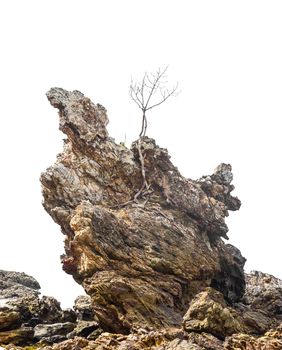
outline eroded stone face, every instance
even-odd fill
[[[171,162],[167,150],[158,147],[153,139],[145,137],[132,144],[131,149],[117,144],[108,135],[106,128],[108,121],[105,108],[94,104],[80,92],[53,88],[47,94],[50,103],[59,110],[60,128],[67,136],[63,152],[58,155],[56,163],[44,172],[41,177],[45,209],[60,226],[65,237],[65,254],[62,259],[64,270],[83,286],[92,299],[93,307],[102,327],[106,330],[125,333],[134,325],[145,325],[160,328],[170,326],[179,326],[193,296],[202,289],[212,284],[231,302],[238,300],[244,292],[243,258],[239,260],[224,243],[220,237],[228,238],[225,220],[229,210],[238,210],[241,202],[230,194],[234,187],[231,183],[233,177],[230,165],[222,164],[216,169],[214,174],[195,181],[183,177]],[[144,169],[149,189],[140,193],[144,179],[141,169],[140,150],[144,161]]]
[[[191,302],[188,310],[183,319],[184,320],[183,327],[188,332],[201,332],[210,333],[219,338],[223,339],[228,335],[229,335],[246,331],[241,317],[231,308],[227,306],[222,294],[209,287],[197,295]]]
[[[247,286],[246,291],[244,297],[244,303],[250,306],[254,310],[264,310],[264,311],[268,317],[280,319],[282,322],[282,281],[279,279],[269,274],[258,271],[252,271],[246,275]]]

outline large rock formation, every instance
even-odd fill
[[[224,244],[221,237],[227,238],[228,229],[224,219],[228,214],[228,210],[238,210],[241,202],[230,194],[233,189],[231,165],[221,164],[211,176],[206,176],[196,181],[184,178],[171,162],[167,151],[157,146],[153,140],[145,137],[134,143],[130,149],[115,143],[106,130],[108,120],[105,108],[94,104],[80,92],[53,88],[47,94],[50,103],[59,110],[60,128],[67,136],[63,152],[58,155],[57,162],[41,175],[45,209],[60,226],[65,237],[65,254],[62,259],[64,270],[80,283],[91,297],[97,317],[105,330],[127,333],[133,325],[153,326],[157,328],[180,325],[192,297],[203,288],[211,286],[222,292],[228,302],[238,301],[244,292],[245,284],[243,272],[244,259],[235,247]],[[141,164],[143,160],[145,173],[149,188],[136,198],[144,180]]]
[[[231,195],[233,188],[231,166],[227,164],[220,164],[213,174],[194,181],[183,177],[170,161],[167,151],[158,147],[152,139],[144,137],[133,143],[131,149],[118,145],[108,135],[106,128],[108,120],[105,108],[94,104],[78,91],[69,92],[55,87],[49,91],[47,96],[52,105],[59,110],[60,128],[67,136],[63,152],[59,155],[56,163],[41,176],[45,209],[60,226],[65,237],[65,253],[62,257],[63,269],[81,283],[89,296],[77,297],[74,308],[78,317],[77,321],[69,319],[72,314],[63,312],[52,297],[38,298],[39,284],[27,275],[8,273],[11,282],[6,281],[7,273],[0,271],[0,343],[14,343],[4,347],[11,350],[23,349],[13,344],[33,343],[36,349],[47,350],[141,350],[185,350],[282,349],[282,282],[273,276],[255,271],[245,275],[243,271],[245,260],[238,249],[222,240],[228,238],[225,220],[229,210],[239,210],[240,201]]]

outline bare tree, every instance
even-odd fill
[[[147,125],[147,117],[146,113],[150,110],[160,105],[166,101],[170,97],[176,95],[178,87],[178,83],[170,89],[167,86],[166,75],[168,66],[161,70],[160,68],[154,73],[145,73],[142,80],[138,82],[132,80],[131,82],[129,91],[131,99],[135,102],[142,112],[142,124],[141,131],[139,135],[139,139],[146,135]]]
[[[145,73],[141,82],[137,82],[131,81],[129,92],[132,99],[142,111],[142,125],[140,134],[137,142],[137,146],[143,181],[142,185],[139,190],[134,196],[134,198],[122,204],[118,205],[118,207],[127,205],[133,202],[140,204],[138,198],[143,197],[144,201],[142,205],[144,206],[148,200],[149,196],[152,191],[146,177],[146,173],[144,159],[141,146],[142,140],[145,137],[147,128],[147,117],[146,113],[150,110],[162,104],[171,96],[175,96],[178,88],[178,83],[170,89],[167,88],[166,74],[168,67],[166,67],[162,71],[160,68],[154,73]]]

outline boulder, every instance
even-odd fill
[[[185,331],[190,332],[201,332],[210,333],[220,339],[224,339],[228,335],[235,333],[244,332],[246,329],[239,315],[235,310],[230,307],[228,307],[221,293],[209,287],[195,296],[191,302],[188,310],[183,319],[183,326]]]
[[[76,315],[74,311],[70,309],[66,310],[62,310],[59,302],[53,297],[47,296],[43,296],[40,301],[39,305],[38,316],[41,321],[48,324],[53,323],[75,322],[76,318]]]
[[[39,292],[40,286],[36,279],[22,272],[18,272],[10,271],[0,270],[0,299],[4,299],[9,298],[24,296],[27,294],[38,294]]]
[[[36,314],[38,313],[39,305],[39,293],[40,285],[34,278],[24,273],[0,270],[0,329],[7,330],[17,329],[22,323],[27,322]]]
[[[99,324],[95,321],[85,321],[81,320],[77,322],[75,327],[72,332],[68,334],[68,338],[74,338],[75,336],[88,338],[88,336],[92,334],[92,339],[93,337],[93,332],[97,330],[99,328]]]
[[[25,274],[11,271],[6,271],[0,270],[0,344],[13,344],[26,345],[41,340],[51,343],[61,341],[66,339],[66,335],[72,331],[76,326],[75,322],[77,317],[73,310],[62,310],[59,303],[55,298],[44,296],[41,299],[39,291],[40,287],[38,282],[32,277]],[[92,327],[89,334],[95,329]]]
[[[76,314],[78,319],[81,320],[90,321],[94,319],[94,312],[91,300],[91,297],[87,295],[82,295],[80,296],[79,296],[75,299],[73,308]]]
[[[43,341],[51,343],[61,341],[66,339],[67,334],[71,332],[75,327],[75,323],[66,322],[64,323],[43,324],[39,324],[34,327],[34,336],[35,340],[40,341],[38,340]]]

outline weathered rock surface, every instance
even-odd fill
[[[281,324],[275,328],[269,329],[272,323],[266,320],[271,320],[262,309],[252,309],[251,305],[242,303],[249,294],[248,290],[254,287],[253,279],[247,279],[246,293],[241,302],[232,306],[224,300],[223,294],[209,287],[197,294],[192,300],[183,321],[183,328],[164,328],[160,330],[147,327],[133,327],[129,335],[102,332],[97,322],[81,320],[75,323],[39,324],[33,328],[25,327],[3,332],[2,343],[13,343],[13,345],[3,345],[5,349],[16,350],[26,349],[16,345],[38,342],[27,349],[52,350],[64,350],[68,349],[79,350],[106,350],[138,350],[142,349],[161,350],[204,349],[208,350],[259,349],[281,349],[282,339]],[[90,306],[88,298],[80,297],[76,299],[76,305]],[[255,321],[261,322],[260,317],[265,317],[265,330],[254,327]],[[281,282],[275,278],[275,284],[278,288]],[[280,322],[276,319],[274,323]],[[66,337],[71,339],[65,341]],[[246,314],[249,314],[247,319]]]
[[[108,121],[105,108],[94,104],[80,92],[53,88],[46,94],[51,104],[59,110],[60,128],[67,136],[63,152],[58,155],[57,162],[43,173],[41,178],[45,209],[61,227],[65,237],[65,255],[62,260],[64,270],[75,278],[92,298],[93,308],[104,330],[127,333],[133,325],[145,325],[157,328],[181,325],[183,316],[193,296],[202,289],[210,285],[222,292],[226,299],[232,302],[239,300],[244,292],[245,284],[243,270],[244,260],[236,248],[224,244],[220,237],[227,238],[228,229],[224,219],[228,214],[228,210],[238,210],[241,202],[230,194],[233,189],[231,165],[221,164],[212,175],[196,181],[184,178],[170,161],[167,151],[157,146],[153,140],[146,137],[132,145],[131,149],[116,144],[108,135],[106,128]],[[145,194],[144,190],[137,200],[133,200],[143,183],[140,161],[139,145],[143,156],[147,182],[151,185]]]
[[[62,258],[63,267],[78,283],[82,284],[89,296],[81,296],[76,299],[73,311],[62,311],[58,302],[50,297],[39,299],[35,284],[31,287],[29,278],[26,283],[33,297],[18,300],[15,305],[10,302],[16,296],[2,297],[0,313],[0,345],[2,333],[6,342],[25,345],[27,341],[21,335],[25,330],[36,349],[49,350],[181,350],[187,349],[202,350],[263,350],[282,349],[282,334],[281,313],[282,306],[281,281],[273,276],[256,271],[245,275],[243,271],[245,259],[236,247],[224,243],[222,237],[227,238],[227,227],[224,220],[230,210],[238,210],[241,202],[231,195],[233,188],[231,166],[227,164],[220,164],[213,174],[194,181],[183,177],[170,161],[167,151],[158,147],[153,140],[145,137],[132,144],[131,149],[116,144],[108,135],[106,128],[108,120],[105,108],[94,104],[78,91],[70,92],[58,88],[50,90],[47,96],[53,106],[59,109],[60,128],[67,136],[63,152],[58,155],[57,162],[41,176],[45,208],[60,226],[65,237],[65,254]],[[6,345],[6,350],[24,349],[16,345]],[[144,186],[144,171],[149,186]]]
[[[246,328],[242,322],[242,320],[235,310],[227,306],[222,294],[209,287],[205,290],[199,293],[191,302],[188,310],[183,319],[184,320],[183,327],[188,332],[203,332],[212,334],[218,338],[223,339],[228,335],[235,333],[240,333],[246,331]]]
[[[67,336],[67,334],[73,331],[76,325],[73,323],[69,322],[65,322],[63,323],[43,324],[39,324],[34,327],[34,338],[38,341],[44,341],[48,343],[52,343],[60,341],[65,340]]]
[[[34,278],[23,273],[0,270],[0,344],[11,343],[20,344],[29,341],[33,336],[33,331],[31,327],[22,326],[23,323],[28,321],[32,317],[32,313],[39,307],[39,292],[40,286]]]
[[[262,309],[266,316],[282,321],[282,281],[279,279],[269,274],[264,273],[257,271],[253,271],[246,275],[247,286],[243,301],[247,305],[249,305],[252,310],[256,310],[261,311]]]
[[[33,341],[34,332],[32,328],[33,327],[21,327],[19,328],[10,330],[2,331],[1,330],[0,337],[0,343],[1,345],[6,344],[10,344],[10,343],[18,345],[24,345],[28,344]]]
[[[16,297],[24,297],[27,295],[35,295],[39,294],[40,286],[36,279],[24,273],[9,271],[0,270],[0,299],[4,299]]]
[[[72,323],[76,321],[77,316],[73,310],[62,310],[59,303],[55,298],[44,296],[40,299],[40,285],[34,278],[23,273],[0,270],[0,344],[5,344],[9,343],[18,344],[27,344],[38,340],[45,337],[38,334],[38,329],[54,329],[52,336],[63,335],[58,325],[72,325],[61,340],[66,339],[66,334],[70,332],[75,328],[76,324]]]
[[[282,350],[282,327],[281,325],[275,329],[270,330],[260,337],[256,337],[246,334],[241,334],[233,335],[232,337],[228,337],[224,343],[224,349],[228,350],[239,349],[246,350],[250,349],[259,350]]]
[[[89,321],[94,319],[94,312],[91,300],[91,297],[87,295],[81,295],[83,296],[79,296],[75,299],[73,308],[79,320]]]
[[[0,312],[0,331],[3,330],[11,328],[12,325],[20,323],[21,315],[19,312],[12,311],[8,309],[9,310],[1,311]]]
[[[95,321],[78,321],[75,327],[72,332],[68,334],[68,338],[73,338],[77,336],[87,338],[93,332],[97,329],[99,328],[99,324]]]

